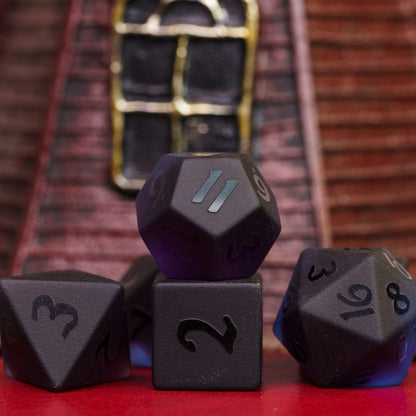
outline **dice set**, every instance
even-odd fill
[[[162,272],[156,279],[153,288],[153,384],[156,389],[217,390],[255,390],[260,386],[262,365],[262,280],[256,272],[280,232],[280,221],[273,194],[249,157],[245,155],[201,154],[170,154],[163,157],[156,166],[136,200],[139,231]]]
[[[262,362],[262,280],[257,270],[282,229],[273,193],[249,157],[241,154],[173,154],[164,156],[155,167],[136,200],[139,231],[151,254],[137,259],[119,282],[75,270],[39,273],[0,279],[0,318],[3,362],[6,374],[13,378],[56,392],[122,379],[129,376],[130,364],[151,367],[154,388],[165,390],[257,390],[261,384]],[[416,284],[400,261],[382,248],[305,249],[301,254],[274,324],[275,335],[299,364],[312,382],[321,387],[362,387],[396,385],[404,381],[416,349]]]

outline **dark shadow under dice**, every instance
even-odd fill
[[[260,274],[250,278],[213,282],[170,279],[161,274],[156,279],[153,287],[154,305],[153,376],[153,384],[156,389],[171,390],[255,390],[261,385],[262,347],[262,286]]]
[[[51,391],[58,392],[129,377],[130,367],[127,321],[123,287],[118,282],[78,271],[71,270],[25,275],[0,279],[1,336],[2,340],[4,366],[6,374],[11,377]]]
[[[314,383],[322,387],[373,386],[399,385],[406,376],[416,349],[416,283],[401,264],[385,249],[340,249],[307,249],[301,254],[274,325],[274,333],[303,368]]]
[[[136,204],[139,230],[147,246],[164,274],[171,278],[215,280],[250,277],[255,273],[279,234],[281,229],[277,207],[272,192],[249,157],[242,154],[189,154],[166,154],[158,163],[137,198]]]
[[[160,271],[154,259],[150,256],[143,256],[136,259],[121,280],[124,287],[128,314],[128,322],[130,337],[130,350],[131,362],[133,366],[152,367],[152,336],[153,332],[152,307],[152,287],[155,277]]]

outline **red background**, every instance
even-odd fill
[[[229,416],[296,415],[354,415],[358,416],[373,415],[409,415],[416,414],[416,364],[412,364],[408,376],[402,385],[384,388],[348,389],[321,389],[314,386],[302,377],[297,364],[291,357],[283,353],[267,353],[264,358],[264,368],[263,383],[261,389],[255,392],[217,392],[157,391],[153,389],[151,382],[151,370],[135,368],[130,378],[123,381],[95,386],[65,393],[53,393],[10,379],[0,369],[0,415],[5,416],[25,415],[38,416],[58,415],[63,416],[92,415],[145,415],[160,416],[171,415],[216,416],[225,415]]]

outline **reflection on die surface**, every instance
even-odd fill
[[[331,249],[307,249],[301,254],[274,325],[275,334],[303,368],[314,383],[322,387],[368,386],[383,386],[400,384],[405,378],[416,349],[416,283],[401,264],[386,250],[379,248],[365,248],[349,249],[335,248]]]

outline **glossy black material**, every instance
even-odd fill
[[[398,385],[404,380],[416,349],[416,284],[401,263],[386,250],[379,248],[370,249],[366,248],[349,249],[337,248],[333,249],[307,249],[301,254],[274,326],[275,334],[303,368],[314,383],[322,387],[377,386]]]
[[[254,275],[278,236],[281,228],[277,206],[272,192],[249,156],[241,154],[184,153],[186,154],[168,154],[161,158],[136,200],[137,216],[140,233],[163,273],[170,278],[217,280],[249,277]]]
[[[195,281],[175,279],[169,279],[161,274],[156,279],[153,287],[154,295],[153,385],[156,389],[171,390],[255,390],[261,385],[262,361],[262,284],[259,274],[250,278],[221,281]]]
[[[152,313],[152,286],[156,276],[160,271],[154,259],[150,256],[143,256],[136,259],[121,280],[124,287],[128,313],[128,321],[130,337],[130,352],[132,365],[138,366],[151,367],[152,363],[152,336],[153,332]]]
[[[127,320],[123,288],[118,282],[75,270],[69,270],[25,275],[0,279],[1,334],[5,372],[11,377],[51,391],[58,392],[116,380],[130,376],[130,367]]]

